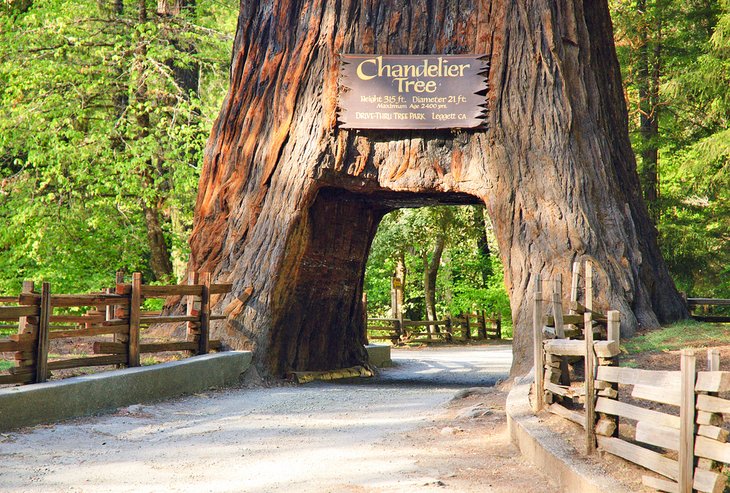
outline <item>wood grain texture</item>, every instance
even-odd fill
[[[254,349],[254,362],[263,374],[280,376],[291,370],[321,370],[359,365],[365,361],[361,302],[365,260],[380,219],[391,209],[436,204],[484,203],[494,223],[515,321],[514,370],[526,371],[531,365],[531,273],[569,275],[573,261],[589,259],[595,261],[596,306],[618,308],[622,314],[622,330],[629,336],[639,324],[647,328],[688,315],[667,273],[642,199],[627,130],[627,116],[606,2],[506,0],[368,0],[242,1],[232,57],[231,85],[207,145],[196,205],[189,270],[210,271],[215,282],[231,282],[233,291],[222,300],[229,302],[251,286],[254,294],[239,314],[211,329],[233,347]],[[348,131],[336,128],[337,87],[340,53],[423,54],[486,54],[490,65],[486,130],[432,131]]]

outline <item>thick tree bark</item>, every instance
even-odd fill
[[[329,369],[363,362],[361,297],[365,262],[372,237],[383,214],[395,208],[439,203],[485,203],[494,223],[515,323],[514,372],[531,367],[531,295],[536,272],[548,279],[560,273],[568,279],[573,260],[594,260],[596,307],[620,309],[624,335],[687,315],[659,254],[655,232],[644,205],[627,132],[627,119],[607,4],[602,2],[528,0],[356,1],[351,0],[243,1],[234,45],[230,89],[208,144],[196,208],[190,269],[211,270],[216,280],[234,282],[229,301],[251,285],[254,294],[239,314],[213,331],[236,348],[253,348],[256,366],[269,376],[295,369]],[[490,60],[487,129],[450,131],[347,131],[336,128],[339,53],[485,53]]]

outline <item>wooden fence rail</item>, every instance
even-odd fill
[[[699,321],[722,323],[730,323],[730,315],[712,315],[705,312],[701,313],[696,313],[696,308],[701,308],[706,311],[708,307],[730,307],[730,299],[695,298],[687,298],[687,305],[690,311],[692,318]]]
[[[412,320],[393,318],[367,318],[367,334],[368,340],[388,340],[395,344],[401,342],[432,342],[437,340],[450,341],[457,339],[463,340],[498,339],[502,338],[501,318],[497,315],[488,318],[484,309],[474,313],[461,315],[441,320]]]
[[[579,425],[586,431],[586,453],[593,453],[597,448],[644,467],[657,475],[642,475],[644,485],[661,491],[689,493],[693,491],[718,493],[724,490],[727,478],[722,472],[722,464],[730,464],[730,447],[727,430],[722,427],[724,414],[730,414],[730,400],[719,398],[717,393],[730,391],[730,372],[719,371],[719,354],[717,350],[709,350],[707,371],[697,371],[694,352],[682,351],[680,371],[661,371],[618,367],[620,322],[618,311],[609,311],[605,317],[592,309],[592,287],[590,263],[586,268],[585,302],[583,307],[584,323],[582,340],[556,338],[561,332],[560,321],[574,321],[563,313],[559,297],[553,296],[553,318],[543,315],[542,280],[536,275],[536,299],[534,303],[535,349],[535,382],[533,407],[536,412],[545,409]],[[572,380],[568,367],[583,362],[584,381],[576,385]],[[636,426],[622,429],[625,435],[633,433],[629,438],[619,435],[619,417]],[[619,399],[618,384],[631,387],[630,398]],[[594,334],[603,335],[600,324],[605,324],[606,340],[593,341]],[[568,306],[582,310],[576,300],[572,299]],[[554,283],[554,293],[561,293],[559,283]]]
[[[134,273],[130,284],[125,284],[123,276],[118,274],[116,288],[93,294],[52,294],[50,284],[43,282],[39,294],[33,282],[24,281],[22,293],[16,297],[0,296],[0,303],[15,303],[17,306],[0,306],[0,321],[13,323],[3,325],[5,329],[17,329],[17,333],[0,339],[0,352],[14,352],[14,366],[0,374],[0,384],[21,384],[45,382],[55,370],[84,367],[114,365],[132,367],[140,365],[140,354],[170,351],[186,351],[191,354],[204,354],[221,346],[220,342],[209,340],[209,322],[226,317],[211,315],[211,295],[228,293],[233,287],[229,284],[211,284],[209,274],[202,274],[202,283],[174,286],[151,286],[142,284],[141,274]],[[104,336],[113,338],[91,342],[94,356],[86,356],[49,360],[49,348],[51,341],[70,338],[84,338]],[[188,322],[186,341],[141,343],[140,329],[151,324]],[[151,298],[163,298],[169,296],[187,296],[189,308],[185,316],[163,315],[158,312],[143,312],[142,307],[145,300]],[[84,314],[68,313],[68,309],[86,310]],[[55,314],[54,309],[61,309],[67,313]]]

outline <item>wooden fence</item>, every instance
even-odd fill
[[[501,339],[501,319],[497,314],[487,318],[486,311],[481,310],[474,313],[461,315],[441,320],[432,321],[424,320],[416,321],[394,318],[367,318],[367,334],[368,340],[388,340],[395,344],[402,342],[424,342],[465,340]]]
[[[721,470],[721,463],[730,463],[730,446],[727,442],[728,432],[722,428],[722,413],[730,413],[730,400],[721,399],[716,394],[730,390],[730,372],[719,372],[719,354],[716,349],[708,351],[708,370],[697,372],[695,357],[691,351],[682,351],[681,371],[658,371],[618,367],[620,314],[610,310],[605,317],[592,309],[592,283],[591,266],[587,263],[585,275],[586,283],[584,305],[571,300],[569,313],[563,313],[558,279],[554,281],[552,301],[553,317],[543,314],[542,283],[538,276],[534,306],[535,364],[535,389],[533,407],[536,412],[544,409],[576,423],[584,429],[587,454],[594,453],[596,449],[616,455],[658,474],[641,476],[644,484],[660,491],[688,493],[692,491],[719,493],[724,490],[726,477]],[[561,338],[561,324],[573,323],[572,332],[577,338],[582,336],[575,330],[580,321],[575,315],[583,316],[583,340]],[[618,384],[631,386],[630,396],[619,395]],[[582,362],[584,372],[582,378],[576,370]],[[594,337],[602,337],[605,332],[605,340],[594,341]],[[621,431],[619,435],[619,418],[623,418]]]
[[[123,277],[118,274],[116,288],[89,294],[52,294],[50,284],[43,282],[40,292],[36,292],[34,282],[25,281],[20,296],[0,298],[1,303],[14,303],[14,306],[0,306],[0,321],[5,329],[17,329],[17,333],[0,340],[0,352],[14,352],[14,366],[0,374],[0,384],[20,384],[45,382],[53,371],[83,367],[114,365],[131,367],[140,366],[140,354],[170,351],[185,351],[190,354],[203,354],[220,347],[220,342],[209,340],[209,322],[226,317],[211,315],[211,297],[229,292],[232,286],[228,284],[211,284],[210,273],[200,275],[200,281],[185,285],[165,286],[142,285],[141,273],[133,273],[131,283],[126,284]],[[187,335],[184,341],[141,343],[140,328],[158,323],[178,323],[187,322]],[[102,337],[92,343],[94,356],[48,358],[50,342],[61,339]],[[187,296],[187,313],[183,315],[162,315],[158,312],[143,312],[143,301],[150,298],[164,298],[168,296]]]
[[[715,307],[720,307],[725,308],[727,314],[727,307],[730,307],[730,299],[695,298],[687,298],[686,302],[691,314],[692,318],[699,321],[721,323],[730,323],[730,316],[726,315],[720,315],[708,313],[708,309],[711,310]],[[697,313],[699,307],[701,313]]]

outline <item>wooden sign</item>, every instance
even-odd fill
[[[342,55],[339,102],[340,112],[338,117],[342,129],[424,129],[473,128],[484,124],[485,114],[487,81],[486,76],[488,65],[483,56],[475,55]]]

